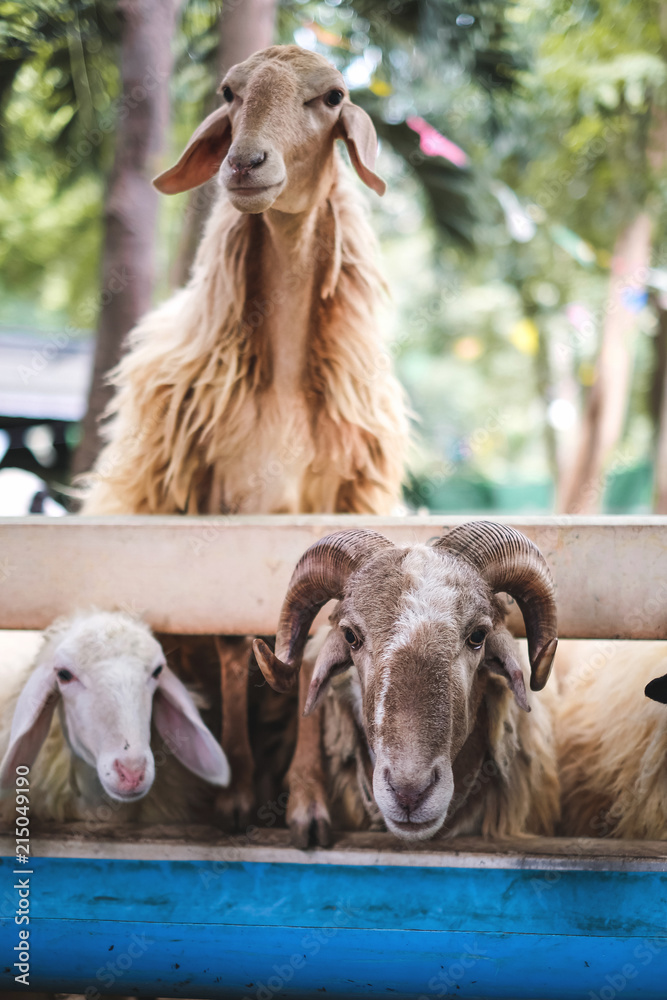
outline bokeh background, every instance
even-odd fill
[[[89,468],[98,445],[96,423],[106,399],[102,376],[119,355],[125,334],[141,313],[185,281],[212,195],[207,189],[169,199],[151,190],[150,178],[177,158],[192,130],[220,101],[215,92],[224,68],[272,42],[296,43],[324,54],[343,71],[354,101],[371,113],[381,142],[378,170],[389,183],[384,200],[367,192],[390,292],[383,319],[388,348],[415,413],[415,440],[405,498],[408,508],[438,512],[667,513],[667,3],[656,0],[478,0],[323,0],[0,0],[0,509],[41,508],[31,482],[7,470],[26,469],[45,483],[44,492],[68,511],[77,508],[72,476]]]

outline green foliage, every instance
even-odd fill
[[[34,0],[30,2],[0,2],[0,110],[2,117],[0,160],[0,266],[6,287],[26,297],[26,323],[31,323],[44,310],[51,312],[55,321],[89,322],[91,298],[96,300],[105,178],[113,159],[115,116],[118,93],[117,46],[119,25],[113,0]]]
[[[118,75],[115,63],[119,29],[116,3],[111,0],[35,0],[27,2],[4,0],[0,5],[0,110],[3,114],[4,133],[3,166],[9,172],[19,173],[27,160],[47,161],[47,168],[54,162],[66,161],[68,182],[75,181],[80,174],[103,169],[108,166],[114,121],[109,113],[118,94]],[[77,147],[94,127],[102,130],[101,138],[84,157],[77,153]]]
[[[174,127],[178,134],[173,138],[185,142],[191,131],[217,103],[215,96],[218,83],[218,52],[220,40],[219,25],[222,0],[188,0],[183,9],[181,23],[175,41],[175,56],[171,90]]]
[[[464,120],[471,107],[475,112],[477,131],[488,137],[498,131],[497,106],[503,95],[511,92],[517,71],[525,65],[519,50],[510,37],[504,11],[510,5],[491,0],[459,3],[452,0],[390,0],[385,4],[372,0],[346,0],[324,3],[283,0],[280,9],[280,40],[287,41],[306,27],[318,43],[318,47],[346,73],[355,99],[372,117],[378,134],[403,159],[425,193],[432,220],[446,239],[472,249],[477,195],[473,175],[439,157],[425,157],[420,151],[418,136],[404,122],[409,115],[422,117],[457,143],[467,137]],[[374,68],[368,83],[358,81],[363,62]]]

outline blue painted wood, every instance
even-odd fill
[[[664,999],[667,994],[667,873],[570,872],[292,864],[49,859],[34,858],[31,880],[31,989],[86,993],[92,999],[104,992],[200,997],[214,996],[271,1000],[275,996],[313,996],[321,989],[330,997],[376,992],[401,997],[432,998],[445,996],[557,1000],[613,1000],[614,996]],[[0,989],[15,988],[10,957],[19,933],[8,907],[16,905],[12,858],[0,861]]]

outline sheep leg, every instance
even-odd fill
[[[297,741],[293,759],[287,775],[289,798],[287,810],[287,821],[291,832],[292,844],[302,849],[308,847],[312,835],[313,846],[329,846],[331,833],[331,823],[328,805],[322,743],[323,711],[321,706],[304,718],[302,713],[306,702],[315,661],[305,656],[299,676],[299,723]]]
[[[249,826],[253,817],[255,805],[254,788],[254,761],[249,737],[248,714],[248,671],[252,640],[248,637],[236,638],[215,636],[215,640],[221,672],[222,716],[222,735],[221,744],[230,764],[231,774],[231,784],[217,794],[215,807],[224,829],[241,830]]]

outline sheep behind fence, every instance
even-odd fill
[[[229,784],[230,774],[226,756],[201,719],[193,697],[166,665],[164,653],[147,626],[122,612],[88,612],[57,621],[45,634],[41,647],[32,660],[17,654],[5,682],[0,707],[0,792],[14,789],[17,767],[30,768],[30,816],[37,821],[141,822],[145,823],[211,821],[215,788]],[[2,817],[11,819],[16,808],[12,797],[3,804]]]
[[[415,840],[433,836],[436,832],[493,834],[553,833],[558,816],[558,782],[550,705],[529,695],[515,642],[505,628],[503,608],[494,594],[503,590],[518,600],[526,625],[530,663],[530,687],[537,692],[546,684],[557,645],[556,612],[553,584],[547,564],[533,543],[510,527],[476,521],[452,530],[431,546],[396,547],[378,532],[354,529],[330,535],[311,546],[296,566],[282,609],[275,654],[260,640],[255,641],[256,656],[267,679],[276,690],[288,690],[298,674],[307,634],[317,611],[331,598],[339,601],[331,616],[332,627],[316,656],[305,711],[313,711],[335,676],[351,670],[356,694],[351,701],[360,737],[368,747],[359,790],[364,795],[363,771],[388,829],[399,837]]]

